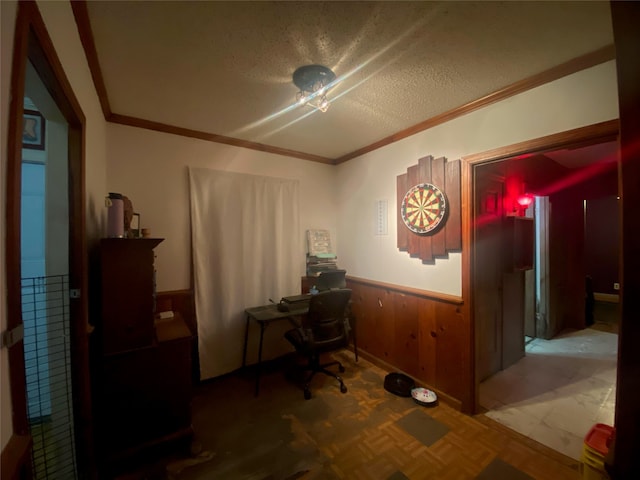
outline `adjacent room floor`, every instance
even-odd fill
[[[583,330],[564,332],[551,340],[534,339],[526,345],[526,355],[519,362],[489,378],[480,385],[480,405],[487,409],[487,416],[514,430],[575,459],[581,458],[585,436],[595,423],[614,424],[618,335],[617,330],[617,314],[614,306],[604,304],[597,307],[594,326]]]
[[[379,479],[384,480],[428,479],[455,480],[475,479],[484,480],[576,480],[581,478],[578,462],[515,432],[483,415],[467,416],[443,402],[433,407],[419,406],[410,398],[400,397],[384,390],[384,378],[387,373],[362,358],[356,363],[352,352],[344,351],[333,355],[347,367],[343,377],[349,392],[341,394],[336,380],[319,374],[312,383],[312,398],[304,401],[302,389],[284,373],[294,358],[285,358],[281,364],[275,363],[263,374],[259,398],[253,396],[254,376],[250,369],[207,382],[197,387],[193,405],[193,424],[195,432],[195,453],[190,456],[173,455],[156,462],[135,468],[120,476],[119,480],[147,479],[196,480],[200,479],[285,480]]]

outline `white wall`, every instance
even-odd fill
[[[102,199],[105,189],[106,155],[106,123],[102,114],[79,37],[69,2],[56,2],[38,1],[37,4],[66,75],[86,118],[85,168],[86,204],[86,227],[88,243],[95,242],[106,220],[102,207]],[[1,68],[0,77],[2,141],[2,192],[0,196],[2,204],[2,219],[0,223],[0,258],[2,262],[2,274],[0,278],[0,331],[6,330],[5,241],[5,218],[4,213],[7,155],[7,125],[11,75],[11,62],[13,54],[13,41],[17,4],[11,0],[1,0],[0,4],[1,26]],[[0,390],[1,411],[0,436],[3,449],[12,435],[10,393],[6,349],[1,349],[0,354],[1,363],[0,368],[1,377]]]
[[[300,208],[301,239],[306,243],[305,233],[307,229],[316,228],[329,229],[334,237],[337,223],[336,179],[337,169],[333,166],[241,148],[116,124],[108,124],[108,152],[107,189],[103,193],[115,192],[124,194],[131,200],[135,211],[141,214],[141,227],[150,229],[152,237],[165,239],[155,250],[156,254],[157,286],[158,291],[181,290],[191,288],[191,259],[188,166],[194,166],[243,173],[300,180],[301,203]],[[304,268],[299,275],[304,275]]]
[[[337,253],[348,273],[353,276],[453,295],[461,296],[461,254],[452,253],[446,258],[436,260],[435,264],[425,264],[396,248],[396,224],[399,208],[396,204],[396,177],[406,172],[407,167],[417,164],[419,158],[428,155],[455,160],[464,156],[592,124],[618,118],[618,107],[615,62],[611,61],[528,91],[359,157],[338,166],[339,203],[340,211],[337,237],[339,241]],[[375,201],[380,199],[388,200],[388,236],[374,236]]]

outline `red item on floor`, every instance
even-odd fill
[[[600,454],[604,457],[608,452],[610,440],[613,436],[615,431],[614,427],[605,424],[597,423],[590,430],[585,437],[585,443],[586,445]]]

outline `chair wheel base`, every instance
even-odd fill
[[[339,371],[340,373],[344,373],[345,372],[345,368],[341,363],[339,366]]]
[[[347,387],[343,384],[341,384],[340,389],[341,393],[347,393]]]

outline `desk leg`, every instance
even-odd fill
[[[243,357],[242,368],[244,369],[246,365],[246,356],[247,352],[248,336],[250,319],[249,315],[247,315],[244,339]]]
[[[256,398],[259,394],[260,379],[261,371],[261,363],[262,353],[263,341],[264,331],[266,327],[266,322],[260,322],[260,338],[259,345],[258,360],[256,368],[256,375],[255,394]]]
[[[357,331],[355,319],[352,315],[353,321],[352,332],[353,336],[353,340],[355,357],[355,361],[358,362],[358,358],[357,337]]]
[[[355,357],[355,361],[358,362],[358,351],[357,344],[356,333],[354,329],[353,336],[353,340]]]

